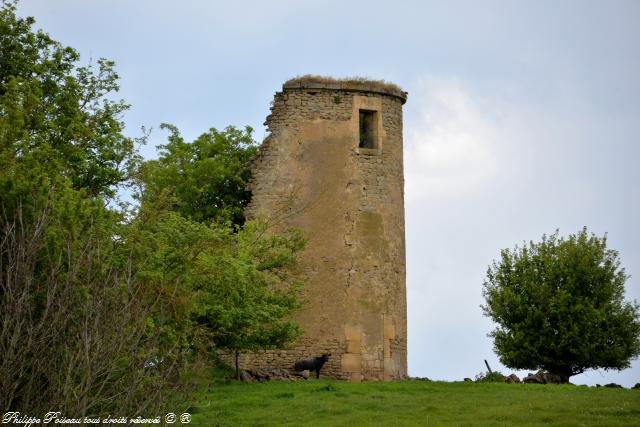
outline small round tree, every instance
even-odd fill
[[[504,366],[516,369],[543,369],[560,377],[562,382],[568,382],[571,376],[596,368],[621,370],[629,367],[631,360],[640,354],[640,312],[638,304],[624,301],[624,285],[628,277],[620,264],[617,251],[606,248],[606,235],[601,238],[588,233],[585,226],[580,232],[565,239],[558,236],[558,230],[551,236],[543,236],[542,241],[501,251],[501,258],[490,266],[482,289],[486,304],[482,306],[484,313],[499,325],[490,335],[494,338],[494,348]]]

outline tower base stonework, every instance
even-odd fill
[[[352,381],[401,379],[407,377],[407,353],[402,125],[402,107],[408,95],[394,85],[371,81],[353,81],[308,77],[289,80],[275,96],[266,124],[269,132],[252,166],[252,199],[246,210],[247,218],[262,216],[280,231],[293,227],[302,229],[309,243],[300,258],[305,284],[304,294],[305,304],[295,317],[305,334],[287,349],[264,351],[241,355],[240,364],[243,369],[270,368],[291,368],[296,360],[326,353],[333,354],[322,370],[323,375]]]

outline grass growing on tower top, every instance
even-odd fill
[[[380,90],[386,90],[390,91],[403,92],[402,88],[395,84],[384,80],[374,79],[359,76],[340,78],[325,76],[306,74],[307,75],[298,76],[290,79],[285,82],[285,85],[290,84],[316,83],[323,84],[341,83],[348,84],[365,84]]]

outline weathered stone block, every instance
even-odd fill
[[[361,343],[359,339],[357,340],[347,340],[346,343],[346,353],[355,353],[360,354],[361,352]]]
[[[341,362],[341,370],[345,372],[361,372],[362,368],[362,359],[360,354],[346,353],[342,355]]]

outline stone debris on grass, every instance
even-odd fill
[[[267,381],[292,381],[305,380],[309,379],[310,375],[309,371],[305,370],[300,372],[292,371],[284,369],[274,369],[264,368],[266,369],[250,370],[240,370],[240,380],[244,382],[252,382],[256,381],[260,382]]]
[[[540,370],[534,374],[535,373],[529,373],[527,377],[522,380],[525,383],[550,384],[561,384],[562,382],[560,376],[547,372],[543,370]]]
[[[512,373],[509,376],[505,377],[505,382],[508,383],[512,384],[513,383],[517,384],[521,383],[521,382],[520,378],[516,375]]]

